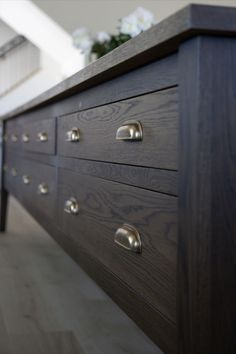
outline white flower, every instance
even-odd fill
[[[97,33],[95,38],[98,42],[102,44],[103,43],[110,40],[111,38],[111,36],[106,32],[102,31]]]
[[[119,29],[121,33],[131,35],[129,36],[134,37],[137,35],[141,32],[139,27],[138,22],[137,16],[134,15],[136,14],[131,14],[121,19],[120,27]]]
[[[134,13],[137,18],[139,27],[141,31],[144,31],[150,28],[154,23],[154,16],[151,12],[147,10],[142,7],[138,7],[135,11]]]
[[[132,37],[134,37],[143,31],[144,31],[151,27],[154,23],[154,18],[153,14],[149,11],[141,7],[138,7],[134,12],[127,16],[121,19],[120,27],[119,29],[121,33],[127,34],[131,36]]]
[[[83,53],[88,54],[91,52],[91,49],[93,45],[93,40],[91,35],[88,29],[84,27],[80,28],[79,28],[73,32],[72,36],[73,38],[73,42],[74,46],[81,50]]]

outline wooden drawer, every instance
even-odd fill
[[[13,155],[11,158],[7,159],[4,165],[4,185],[7,190],[12,194],[15,196],[18,196],[20,192],[21,188],[21,181],[19,165],[19,161]]]
[[[18,198],[20,199],[22,203],[29,207],[35,208],[41,212],[45,213],[53,218],[55,215],[55,203],[56,181],[56,171],[54,167],[50,166],[27,160],[10,158],[6,163],[8,167],[5,173],[5,184],[7,189]],[[13,176],[12,172],[16,171],[16,176]]]
[[[21,131],[22,133],[21,137],[23,150],[48,154],[55,154],[55,137],[56,133],[55,128],[55,119],[49,119],[45,120],[31,121],[29,122],[25,121],[21,123],[22,127]]]
[[[177,170],[178,148],[178,134],[177,130],[178,120],[178,88],[172,88],[167,90],[145,95],[92,109],[58,118],[58,151],[59,155],[88,159],[134,165],[149,166],[153,167]],[[142,141],[130,141],[116,140],[117,130],[128,121],[140,121],[142,128]],[[67,141],[68,133],[74,128],[79,129],[79,141],[75,142]]]
[[[6,122],[6,130],[5,134],[4,139],[6,143],[6,146],[12,148],[16,148],[18,151],[21,147],[21,125],[20,125],[18,120],[14,119]]]
[[[64,233],[98,260],[128,286],[141,295],[146,302],[150,304],[172,322],[176,323],[176,271],[177,215],[177,198],[138,188],[89,176],[85,176],[63,169],[59,169],[58,184],[58,220],[60,228]],[[140,254],[123,249],[114,242],[115,232],[125,223],[136,228],[141,235],[142,249]],[[75,198],[79,205],[79,211],[77,215],[68,213],[64,211],[65,204],[71,197]]]

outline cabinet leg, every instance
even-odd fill
[[[1,190],[0,199],[0,232],[5,232],[6,228],[7,211],[8,199],[8,192],[4,189]]]

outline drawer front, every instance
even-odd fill
[[[48,119],[46,120],[32,121],[28,123],[26,121],[22,122],[21,134],[21,138],[22,146],[23,150],[48,154],[55,154],[55,137],[56,133],[55,128],[55,119]]]
[[[12,194],[17,197],[18,197],[19,194],[21,189],[21,178],[19,162],[13,155],[11,158],[7,159],[3,166],[4,174],[4,185],[7,190]]]
[[[12,148],[16,148],[18,151],[21,147],[21,125],[20,125],[18,120],[16,119],[11,120],[7,121],[6,126],[6,132],[4,138],[6,146]]]
[[[56,181],[56,171],[54,167],[42,164],[27,160],[10,158],[6,163],[7,169],[5,172],[5,185],[8,190],[11,193],[21,200],[22,204],[25,204],[27,208],[32,207],[52,217],[55,217],[55,203]],[[16,171],[16,175],[11,173]]]
[[[60,227],[64,233],[97,259],[117,277],[123,281],[162,314],[175,323],[176,319],[176,276],[177,198],[93,177],[89,176],[85,177],[71,171],[60,169],[58,179],[58,219]],[[116,232],[124,224],[128,224],[135,228],[140,234],[142,245],[141,253],[136,253],[125,249],[115,243],[114,238]],[[74,207],[73,212],[69,213],[64,210],[68,208],[68,201],[72,201],[71,196],[78,202],[78,210]]]
[[[167,90],[146,95],[104,106],[58,118],[58,151],[60,155],[65,156],[112,162],[177,170],[178,148],[178,135],[177,131],[178,119],[178,93],[177,88],[173,88]],[[78,129],[79,137],[76,141],[69,141],[73,132],[75,132],[75,128]],[[141,141],[134,140],[139,138],[139,130],[141,130]],[[131,140],[122,140],[130,137]],[[137,122],[141,124],[140,128]]]

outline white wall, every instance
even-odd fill
[[[36,4],[57,22],[67,31],[70,33],[77,27],[84,26],[91,28],[92,31],[99,31],[103,30],[112,32],[116,31],[117,20],[133,11],[138,6],[142,6],[150,10],[155,14],[156,20],[159,21],[183,7],[189,3],[202,3],[215,5],[236,6],[236,0],[154,0],[31,0]]]
[[[73,74],[79,70],[84,66],[85,59],[76,48],[73,47],[71,36],[52,19],[29,0],[0,0],[0,16],[1,20],[0,33],[2,29],[0,36],[0,40],[4,43],[14,34],[22,34],[41,51],[41,61],[39,70],[32,75],[25,81],[17,87],[12,87],[6,92],[5,87],[10,88],[9,81],[13,73],[12,80],[16,76],[13,71],[9,73],[0,71],[0,93],[4,91],[4,95],[0,98],[0,114],[3,114],[30,100],[44,91],[48,89],[67,77]],[[20,61],[21,64],[17,72],[19,76],[24,69],[25,62]],[[3,59],[2,68],[8,67],[9,62],[7,57]],[[20,49],[11,54],[12,61],[18,56]],[[8,25],[14,29],[14,32],[9,31]],[[8,24],[4,25],[3,21]]]
[[[0,19],[0,46],[4,45],[6,43],[15,37],[18,34],[15,31]]]
[[[56,84],[62,80],[59,64],[52,60],[49,56],[42,52],[41,55],[41,70],[40,70],[27,80],[13,90],[8,94],[0,98],[0,116],[4,114],[25,103]]]

